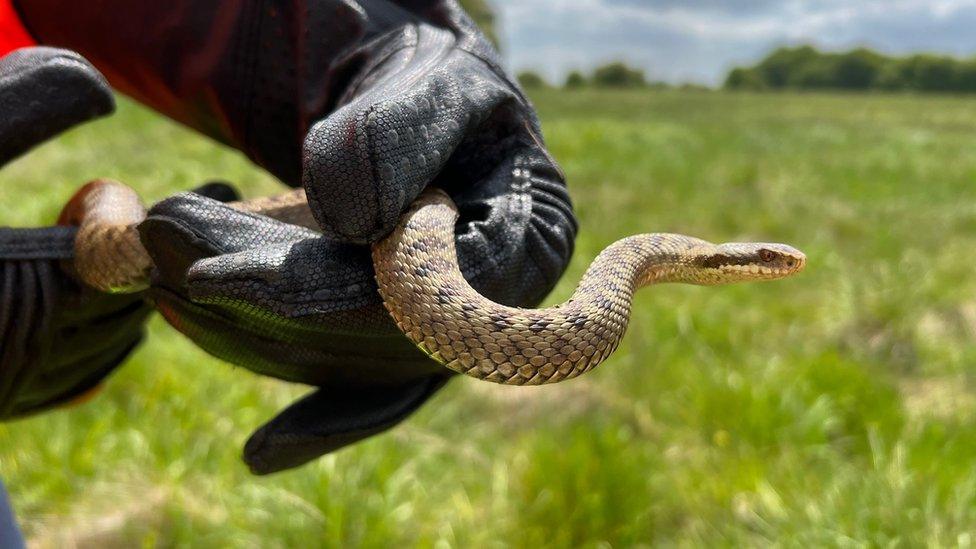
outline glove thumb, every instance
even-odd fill
[[[68,50],[45,47],[30,47],[17,50],[0,59],[0,164],[6,163],[38,144],[78,124],[114,111],[114,99],[109,84],[99,72],[81,56]]]
[[[439,374],[399,385],[358,388],[322,388],[295,403],[254,433],[244,446],[244,460],[254,474],[263,475],[281,471],[302,465],[319,457],[384,431],[398,424],[415,411],[446,383],[450,376]]]

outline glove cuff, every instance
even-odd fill
[[[0,228],[0,260],[38,260],[42,259],[53,260],[71,259],[74,254],[74,242],[77,231],[77,227],[59,226],[39,228]]]
[[[57,269],[54,260],[36,258],[46,253],[46,244],[37,233],[25,232],[21,230],[0,231],[7,246],[2,246],[13,255],[0,262],[0,341],[3,345],[0,354],[0,419],[20,415],[18,396],[33,380],[38,374],[38,366],[46,359],[50,345],[50,331],[51,321],[60,288]],[[28,261],[27,255],[35,256]]]
[[[129,305],[140,300],[139,296],[104,296],[78,286],[62,268],[61,261],[72,259],[76,227],[56,226],[45,228],[0,228],[0,421],[36,413],[72,400],[99,384],[134,348],[141,338],[141,326],[149,307]],[[93,315],[86,325],[83,320],[86,315]],[[129,320],[135,329],[124,327]]]

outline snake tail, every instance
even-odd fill
[[[75,255],[72,267],[78,278],[87,286],[106,293],[134,293],[147,288],[152,261],[142,244],[136,227],[146,216],[146,209],[138,195],[127,185],[108,179],[98,179],[83,186],[69,201],[60,214],[58,225],[78,225],[78,232],[75,239]]]
[[[146,218],[147,212],[138,194],[128,185],[108,179],[100,179],[88,183],[77,191],[62,210],[57,224],[79,226],[75,242],[75,256],[71,266],[77,278],[87,286],[105,293],[134,293],[147,289],[153,264],[152,259],[142,244],[137,227]],[[227,203],[227,206],[243,212],[270,217],[283,222],[317,230],[317,225],[307,202],[305,190],[297,189],[280,195]]]

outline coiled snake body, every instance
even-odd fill
[[[543,309],[522,309],[499,305],[478,294],[463,278],[453,242],[457,209],[446,193],[433,189],[424,192],[402,217],[394,232],[373,246],[372,253],[379,291],[388,310],[403,333],[436,361],[457,372],[493,382],[516,385],[534,385],[568,380],[592,369],[614,352],[628,325],[634,291],[646,285],[671,282],[706,285],[784,278],[800,271],[805,267],[805,255],[784,244],[736,243],[717,245],[688,236],[658,233],[627,237],[606,248],[590,266],[572,297],[563,304]],[[67,205],[59,222],[79,225],[74,266],[80,280],[97,289],[112,292],[136,291],[145,287],[153,263],[141,244],[135,227],[147,215],[135,192],[121,183],[102,180],[87,184]],[[233,203],[232,207],[273,217],[286,222],[316,228],[302,190],[276,197]]]

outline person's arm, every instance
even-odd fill
[[[562,275],[572,252],[577,225],[562,173],[547,151],[533,106],[501,66],[495,51],[453,0],[310,0],[287,2],[93,0],[79,4],[48,0],[15,0],[27,28],[39,41],[76,49],[90,58],[117,88],[169,116],[237,148],[289,185],[304,185],[324,237],[237,212],[217,202],[183,194],[156,206],[142,227],[143,240],[159,267],[151,294],[167,320],[213,354],[264,374],[320,386],[322,390],[269,424],[248,446],[245,457],[258,473],[281,469],[374,433],[406,417],[443,384],[444,374],[401,336],[379,302],[367,245],[385,235],[408,205],[428,184],[445,188],[461,209],[457,243],[462,270],[474,287],[493,300],[509,305],[532,306],[541,301]]]

